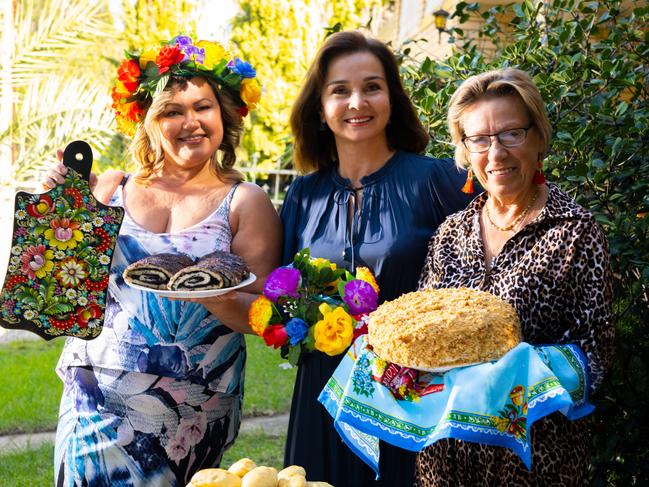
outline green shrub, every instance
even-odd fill
[[[428,151],[435,156],[453,156],[453,151],[445,122],[445,115],[450,96],[464,78],[484,71],[502,67],[519,67],[532,75],[547,104],[554,135],[551,154],[545,160],[546,174],[596,216],[609,238],[615,283],[616,360],[603,386],[593,400],[597,404],[592,467],[594,485],[643,485],[649,482],[649,363],[649,216],[649,154],[647,129],[649,125],[649,42],[649,9],[646,2],[550,0],[544,2],[527,1],[480,11],[477,3],[460,3],[453,15],[460,23],[451,33],[458,50],[440,63],[427,59],[420,63],[408,62],[408,47],[400,53],[403,75],[422,118],[435,138]],[[466,40],[461,25],[472,16],[481,16],[484,22],[478,39]],[[478,49],[476,43],[489,39],[495,46],[495,55],[488,60]],[[500,21],[504,18],[512,18],[506,25]]]

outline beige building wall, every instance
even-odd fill
[[[396,0],[393,9],[393,18],[384,25],[390,25],[390,29],[385,28],[379,33],[380,37],[396,46],[402,46],[406,45],[411,48],[411,55],[418,60],[427,57],[436,60],[442,59],[448,56],[457,45],[449,42],[450,35],[446,32],[440,32],[435,25],[434,13],[440,9],[452,14],[460,0]],[[448,18],[446,28],[461,27],[464,37],[478,39],[478,47],[486,55],[493,51],[493,47],[487,40],[479,39],[477,34],[482,26],[483,20],[477,13],[473,13],[468,21],[459,26],[457,19]],[[494,6],[511,3],[511,0],[487,0],[480,3],[481,11],[485,11]],[[503,18],[501,23],[506,26],[508,20]]]

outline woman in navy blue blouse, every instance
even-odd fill
[[[470,198],[461,192],[467,174],[457,169],[452,160],[433,159],[419,154],[426,148],[429,138],[403,88],[394,56],[387,46],[358,32],[340,32],[329,36],[316,56],[291,114],[291,127],[295,138],[294,159],[297,169],[308,175],[297,178],[290,188],[281,211],[284,228],[283,262],[289,263],[298,250],[309,247],[313,256],[326,258],[350,270],[366,265],[374,272],[381,290],[380,301],[386,301],[416,289],[430,237],[446,216],[465,207]],[[299,366],[292,404],[284,463],[304,466],[310,478],[327,481],[338,487],[376,485],[395,487],[412,485],[414,477],[414,454],[382,443],[380,458],[381,479],[377,482],[371,469],[360,460],[342,443],[331,418],[316,399],[342,357],[315,352],[305,357]]]

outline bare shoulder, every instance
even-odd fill
[[[240,183],[235,192],[232,199],[231,209],[234,211],[240,210],[244,211],[251,207],[257,207],[261,205],[272,207],[270,199],[264,190],[256,184],[245,182]]]
[[[107,204],[125,175],[124,171],[114,170],[109,170],[97,176],[97,183],[93,191],[97,199],[103,203]]]

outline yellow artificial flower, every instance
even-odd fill
[[[253,331],[259,336],[263,336],[263,332],[270,322],[272,315],[272,302],[264,296],[260,296],[251,304],[248,315],[250,325]]]
[[[353,318],[340,306],[333,309],[324,302],[319,308],[320,312],[323,314],[323,318],[315,324],[314,328],[315,348],[331,356],[337,355],[343,352],[350,346],[353,335]]]
[[[242,100],[250,110],[254,109],[259,101],[261,96],[261,87],[258,82],[255,78],[244,78],[241,84],[240,96]]]
[[[356,271],[356,279],[364,281],[370,284],[378,295],[379,291],[379,287],[372,272],[366,267],[359,267]]]
[[[139,59],[139,66],[141,69],[145,69],[148,63],[151,62],[155,63],[158,52],[158,48],[150,48],[143,52]]]
[[[327,259],[321,258],[313,258],[312,257],[311,262],[316,268],[320,270],[324,268],[325,267],[329,267],[330,269],[335,271],[337,267],[335,263],[333,263]]]
[[[205,50],[205,59],[203,64],[207,69],[212,69],[217,65],[224,59],[230,59],[230,55],[224,47],[220,43],[202,40],[196,44],[196,46]]]

